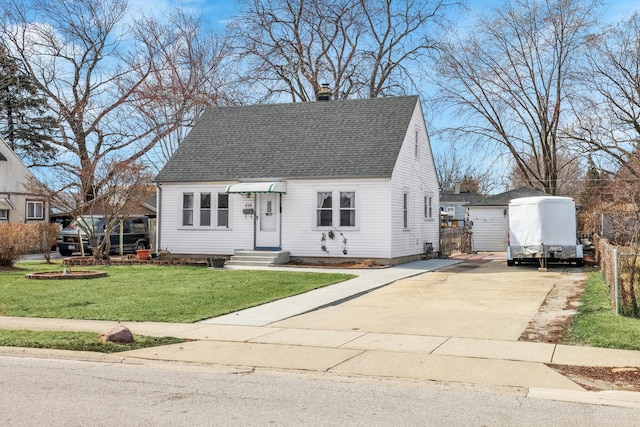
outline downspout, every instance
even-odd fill
[[[157,182],[157,191],[156,214],[156,246],[155,250],[157,254],[160,247],[161,249],[161,243],[160,238],[161,234],[160,232],[161,222],[160,218],[161,214],[162,198],[162,191],[161,184]]]

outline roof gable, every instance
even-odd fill
[[[0,192],[24,192],[26,187],[30,180],[35,179],[35,175],[27,168],[21,160],[4,140],[0,137]]]
[[[418,101],[418,96],[381,98],[335,101],[224,107],[209,107],[156,178],[159,182],[214,181],[341,177],[390,177],[394,167]]]

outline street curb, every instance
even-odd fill
[[[531,387],[525,397],[532,398],[546,400],[560,401],[583,404],[594,404],[599,405],[632,408],[636,409],[640,408],[640,392],[621,391],[617,390],[597,391],[575,391],[559,389],[535,388]]]
[[[0,346],[0,356],[19,356],[40,358],[65,359],[100,362],[117,363],[122,363],[126,358],[115,354],[86,351],[64,350],[58,349],[36,348],[17,347],[7,346]]]

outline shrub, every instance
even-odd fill
[[[0,223],[0,266],[7,267],[12,267],[22,255],[37,247],[38,239],[38,224],[20,224]]]
[[[36,225],[37,248],[43,255],[47,263],[51,263],[51,248],[55,245],[57,237],[60,231],[60,227],[56,224],[43,222]]]

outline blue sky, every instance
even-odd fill
[[[175,7],[183,7],[203,16],[205,20],[216,27],[222,29],[226,21],[237,12],[237,1],[213,0],[130,0],[130,6],[134,9],[138,9],[147,13],[151,12],[159,17],[170,12]],[[600,18],[603,23],[613,23],[631,15],[632,13],[640,11],[640,0],[605,0],[605,4],[600,8]],[[502,5],[505,1],[473,0],[462,0],[469,8],[468,13],[459,13],[453,18],[461,25],[471,22],[474,14],[489,12],[494,8]],[[453,149],[448,141],[441,140],[435,131],[441,123],[450,121],[445,117],[433,117],[434,110],[425,105],[425,113],[427,120],[435,120],[430,125],[431,140],[434,153],[446,153]],[[498,159],[485,159],[484,153],[475,153],[471,150],[462,150],[466,152],[460,154],[470,162],[475,162],[481,171],[483,168],[482,164],[488,162],[494,166],[486,166],[496,170],[495,163]],[[508,169],[508,165],[504,165],[501,169]]]
[[[182,7],[193,11],[200,14],[213,24],[222,26],[227,19],[235,13],[237,5],[237,1],[233,0],[130,0],[130,5],[132,9],[154,14],[159,16],[168,13],[175,7]],[[608,0],[602,9],[602,19],[605,21],[613,22],[628,16],[635,11],[640,11],[640,1],[636,0]],[[476,0],[461,0],[471,8],[471,13],[487,11],[496,6],[502,5],[503,1]]]

